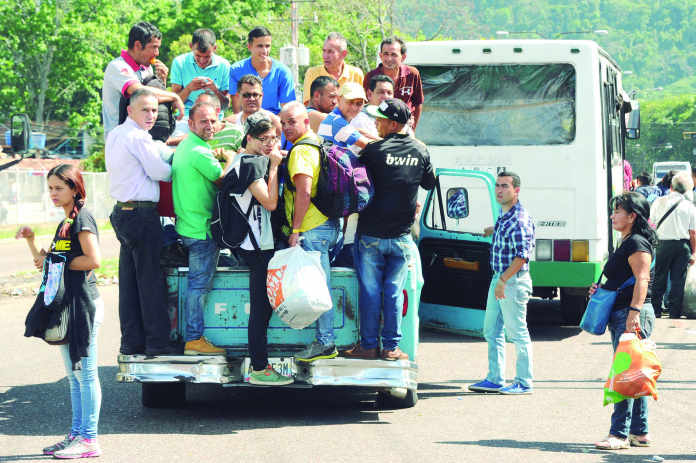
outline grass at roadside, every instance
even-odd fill
[[[36,236],[53,236],[58,225],[57,223],[41,223],[39,224],[25,224],[33,229]],[[22,225],[11,224],[13,225],[0,225],[0,240],[5,239],[14,238],[16,233]],[[112,230],[113,229],[109,220],[107,219],[97,220],[98,231]]]
[[[111,278],[112,277],[118,277],[119,261],[119,257],[115,257],[110,259],[103,259],[100,267],[97,271],[98,275]]]

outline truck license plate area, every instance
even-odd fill
[[[287,376],[292,376],[293,357],[275,357],[273,358],[269,357],[269,363],[276,371],[282,375]],[[252,367],[251,363],[250,358],[246,357],[244,363],[244,381],[248,382],[250,374]]]

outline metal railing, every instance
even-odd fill
[[[54,206],[49,197],[46,175],[48,171],[9,171],[0,172],[0,225],[7,224],[21,225],[25,224],[58,223],[64,216],[63,210]],[[81,174],[85,181],[85,186],[87,197],[86,207],[92,210],[97,220],[108,218],[115,203],[109,194],[109,180],[106,173],[89,173],[85,172]]]

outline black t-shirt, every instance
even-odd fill
[[[92,213],[89,209],[83,207],[75,219],[70,231],[70,238],[63,238],[59,237],[59,233],[65,221],[65,218],[58,226],[54,238],[48,251],[58,255],[65,255],[74,253],[84,255],[78,236],[79,231],[88,231],[95,234],[99,240],[99,236],[96,221]],[[91,274],[88,280],[90,290],[90,294],[93,300],[99,299],[99,293],[96,285],[97,281],[95,271],[85,271]]]
[[[386,239],[396,238],[409,233],[414,220],[419,186],[430,191],[435,185],[435,178],[427,149],[423,143],[412,138],[405,134],[389,134],[385,139],[369,143],[362,152],[360,160],[370,171],[375,192],[372,203],[360,213],[357,228],[357,234]]]
[[[603,286],[604,289],[615,291],[633,275],[633,271],[628,261],[629,257],[636,252],[645,252],[650,254],[652,259],[654,259],[654,248],[646,238],[637,234],[631,234],[623,241],[604,266],[604,275],[608,278]],[[633,296],[633,292],[635,284],[625,287],[618,296],[614,305],[614,310],[619,310],[630,306]],[[654,268],[650,270],[651,279],[648,286],[646,301],[649,301],[651,297],[652,279],[654,275]]]

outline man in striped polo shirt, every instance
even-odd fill
[[[532,219],[527,211],[518,200],[521,182],[519,176],[513,172],[503,171],[498,174],[495,186],[496,200],[501,206],[495,226],[484,229],[484,237],[493,234],[490,257],[493,276],[489,289],[483,332],[488,344],[489,373],[484,380],[469,386],[469,390],[476,392],[494,392],[515,395],[532,393],[532,347],[526,321],[527,303],[532,292],[532,281],[529,275],[529,258],[535,244],[535,227]],[[511,385],[505,387],[505,335],[515,344],[517,354],[516,375]]]

